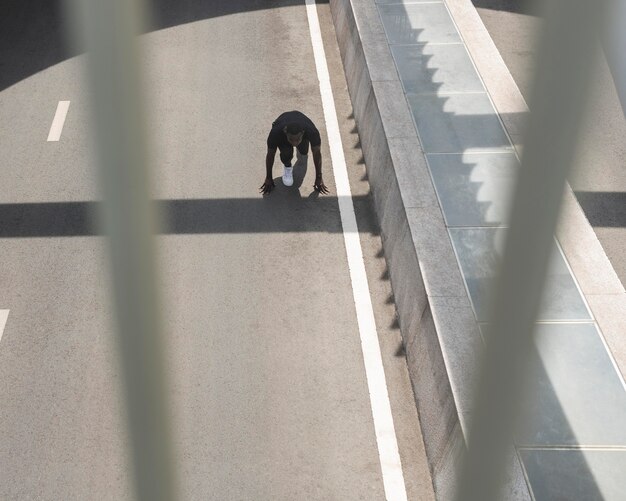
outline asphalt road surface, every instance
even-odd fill
[[[361,346],[308,24],[303,0],[235,0],[220,2],[157,0],[152,28],[143,38],[154,197],[161,201],[166,223],[157,240],[174,432],[175,467],[178,475],[180,499],[214,500],[383,499],[384,492]],[[105,239],[92,221],[98,196],[88,100],[83,78],[84,57],[68,50],[63,41],[62,17],[55,2],[7,2],[0,21],[0,310],[10,310],[0,342],[0,499],[132,499],[133,489],[119,365],[114,339]],[[433,499],[418,421],[360,149],[327,3],[318,7],[336,105],[409,499]],[[275,166],[276,190],[265,198],[257,192],[264,178],[265,141],[272,119],[291,108],[306,112],[320,128],[323,140],[324,176],[331,195],[319,196],[313,191],[313,161],[296,165],[294,187],[283,187],[278,157]],[[59,101],[71,101],[58,142],[46,141]]]
[[[575,172],[569,180],[579,202],[622,283],[626,285],[626,143],[626,122],[612,76],[606,61],[602,58],[597,67],[592,96],[576,157]],[[537,49],[537,35],[541,27],[541,2],[528,0],[473,0],[478,12],[525,99],[529,101],[533,75],[533,62]]]

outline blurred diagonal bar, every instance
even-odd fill
[[[624,55],[626,52],[626,1],[622,0],[611,0],[611,15],[608,29],[605,34],[605,50],[607,58],[613,77],[624,115],[626,116],[626,59]]]
[[[153,501],[174,499],[174,482],[170,448],[170,434],[159,314],[154,246],[153,241],[156,223],[149,199],[149,181],[147,165],[147,145],[144,120],[140,65],[137,36],[141,31],[145,13],[143,2],[136,0],[66,0],[66,9],[75,38],[88,52],[88,78],[93,101],[97,150],[102,194],[104,198],[102,213],[105,232],[109,237],[118,333],[131,435],[137,494],[139,499]]]
[[[547,6],[543,33],[538,52],[537,71],[530,103],[531,114],[526,136],[522,165],[516,187],[504,255],[492,298],[490,321],[486,337],[486,346],[472,416],[467,452],[460,475],[456,497],[458,501],[484,501],[500,499],[504,471],[518,414],[524,369],[531,348],[534,325],[541,299],[566,178],[573,162],[575,147],[591,79],[607,0],[551,0]]]

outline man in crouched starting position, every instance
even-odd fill
[[[330,192],[323,182],[322,173],[322,160],[320,147],[321,143],[320,133],[312,121],[305,115],[298,111],[291,111],[282,114],[272,123],[272,127],[267,139],[266,172],[266,178],[259,191],[267,195],[275,186],[272,176],[272,171],[276,150],[280,149],[280,158],[284,166],[284,172],[282,178],[284,186],[293,186],[293,172],[292,161],[295,146],[298,150],[299,154],[304,157],[307,157],[310,143],[316,172],[314,188],[318,193],[326,194]]]

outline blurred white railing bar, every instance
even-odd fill
[[[101,189],[104,199],[102,210],[104,229],[109,238],[118,334],[124,377],[138,499],[147,501],[174,500],[174,473],[172,461],[161,330],[154,248],[155,218],[150,200],[146,135],[138,40],[145,17],[145,7],[140,0],[66,0],[66,9],[75,40],[88,51],[88,80],[92,98]]]
[[[626,0],[611,0],[612,4],[611,9],[612,14],[610,18],[609,27],[606,31],[605,50],[618,95],[624,115],[626,116]]]
[[[457,501],[487,501],[500,499],[505,466],[508,462],[517,417],[522,411],[520,404],[523,376],[532,343],[532,336],[541,299],[566,178],[573,163],[573,157],[599,45],[600,33],[609,0],[550,0],[547,4],[542,36],[539,44],[535,80],[530,102],[531,111],[524,146],[522,165],[516,187],[503,258],[492,296],[490,321],[485,338],[486,345],[472,413],[467,453],[458,483]]]

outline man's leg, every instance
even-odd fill
[[[282,178],[284,186],[293,186],[293,169],[291,163],[293,156],[293,146],[289,145],[289,146],[280,147],[280,157],[282,162],[284,166],[284,172]]]
[[[291,164],[293,156],[293,146],[289,145],[290,146],[281,146],[280,149],[280,157],[281,161],[285,167],[291,167]]]
[[[297,145],[298,155],[299,153],[298,158],[309,155],[308,154],[309,148],[309,140],[304,138],[298,146]]]

